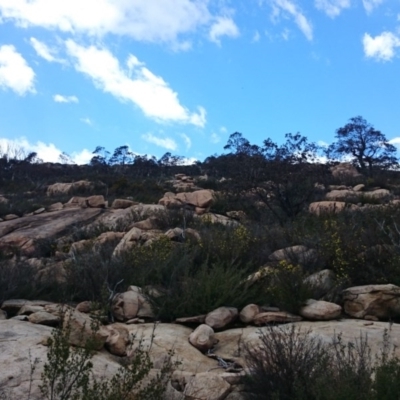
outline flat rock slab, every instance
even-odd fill
[[[18,219],[10,221],[5,221],[0,224],[0,247],[17,246],[23,253],[28,255],[34,251],[34,240],[41,239],[49,239],[57,237],[68,231],[73,225],[89,223],[101,213],[101,209],[63,209],[63,210],[18,218]]]
[[[11,319],[0,322],[0,382],[2,389],[6,391],[10,399],[26,399],[30,383],[30,372],[31,362],[38,358],[38,363],[32,377],[32,390],[30,400],[42,400],[43,398],[38,387],[42,383],[41,376],[44,364],[47,360],[47,348],[44,344],[51,335],[52,329],[47,326],[34,324]],[[98,379],[103,376],[110,377],[116,372],[120,365],[114,360],[111,355],[104,350],[93,357],[93,373]]]
[[[345,319],[338,321],[320,321],[314,322],[308,321],[304,321],[273,327],[275,329],[290,330],[292,326],[298,327],[304,332],[310,331],[310,336],[321,339],[325,344],[330,344],[335,335],[342,334],[343,343],[352,342],[366,336],[373,355],[378,354],[382,346],[384,332],[388,329],[390,337],[390,342],[396,346],[395,353],[400,358],[400,324],[391,324],[384,322],[374,322],[351,319]],[[245,328],[237,328],[215,333],[215,338],[218,342],[215,347],[214,352],[217,355],[225,359],[233,359],[243,366],[246,366],[245,357],[245,347],[250,345],[250,347],[259,345],[259,337],[261,332],[268,334],[268,327],[247,327]]]

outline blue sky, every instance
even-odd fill
[[[44,161],[57,161],[61,152],[67,152],[76,163],[88,163],[96,146],[100,145],[112,152],[117,146],[128,145],[133,152],[161,157],[167,151],[192,159],[202,160],[209,155],[222,153],[230,133],[239,131],[252,143],[260,145],[268,137],[281,144],[285,133],[301,133],[312,141],[332,143],[336,129],[346,124],[349,118],[361,115],[400,147],[400,0],[93,0],[0,0],[0,151],[36,151]]]

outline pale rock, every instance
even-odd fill
[[[143,230],[150,230],[157,229],[159,224],[158,219],[157,217],[150,217],[146,219],[138,222],[136,222],[131,226]]]
[[[49,326],[56,326],[60,323],[60,318],[56,316],[45,311],[38,311],[29,315],[28,318],[29,322],[36,324],[44,325]]]
[[[56,202],[58,203],[54,203],[49,206],[48,206],[47,210],[48,212],[59,211],[63,209],[63,204],[60,202]]]
[[[316,256],[316,251],[313,249],[309,249],[305,246],[301,245],[293,246],[278,250],[274,252],[269,256],[269,260],[273,261],[294,260],[300,263],[306,263],[315,260]]]
[[[1,309],[0,310],[0,322],[1,320],[5,320],[7,319],[7,315],[6,311],[5,311]]]
[[[212,348],[217,342],[214,336],[214,331],[209,325],[202,324],[197,327],[189,336],[189,343],[191,344],[199,350],[205,352]]]
[[[274,322],[278,323],[282,323],[297,322],[302,320],[303,319],[299,316],[291,314],[291,313],[281,311],[279,312],[263,312],[255,316],[253,323],[258,326],[271,323]]]
[[[225,327],[237,319],[238,315],[238,311],[237,308],[231,307],[220,307],[207,314],[205,321],[207,325],[214,329],[220,329]]]
[[[206,223],[210,223],[214,224],[215,223],[220,224],[226,226],[231,226],[233,227],[238,226],[241,224],[239,222],[235,220],[225,216],[219,214],[209,213],[209,212],[197,217],[200,218],[202,222]]]
[[[115,244],[115,245],[120,241],[121,241],[125,234],[124,232],[105,232],[101,234],[94,240],[94,247],[96,248],[107,245]]]
[[[353,201],[357,200],[358,196],[358,194],[352,190],[334,190],[332,191],[327,193],[325,197],[327,201]]]
[[[386,319],[399,316],[400,314],[400,287],[390,284],[381,284],[379,285],[370,285],[351,287],[342,292],[344,303],[344,310],[346,314],[356,318],[363,318],[367,315],[373,316],[382,319]]]
[[[171,240],[178,241],[183,239],[183,236],[184,232],[182,228],[176,227],[177,228],[170,229],[165,233],[165,237],[166,236]]]
[[[42,207],[43,208],[40,208],[38,209],[33,212],[33,215],[37,215],[42,213],[46,211],[46,209]]]
[[[101,209],[63,209],[63,210],[26,217],[19,218],[14,220],[1,223],[0,228],[0,247],[6,248],[13,247],[17,247],[23,255],[31,256],[36,251],[38,239],[54,239],[60,236],[73,226],[80,225],[84,225],[90,222],[94,219],[101,213]]]
[[[185,204],[189,204],[195,207],[204,208],[208,208],[213,203],[214,199],[214,192],[211,190],[202,189],[204,190],[199,190],[189,193],[178,193],[175,198]]]
[[[242,309],[239,315],[240,321],[247,324],[250,323],[254,320],[255,316],[259,314],[260,312],[260,308],[258,305],[254,304],[249,304]]]
[[[70,344],[80,347],[84,347],[88,340],[94,339],[93,345],[96,350],[100,350],[104,345],[110,333],[104,327],[100,326],[94,329],[92,325],[96,325],[95,321],[91,319],[88,315],[72,309],[66,311],[66,312],[62,318],[63,328],[67,328],[70,329],[70,334],[68,339]]]
[[[379,189],[372,191],[363,193],[363,196],[368,199],[379,200],[384,200],[390,198],[391,194],[389,190],[385,189]]]
[[[219,375],[219,376],[231,385],[237,385],[241,383],[246,375],[245,371],[243,370],[240,372],[225,372]]]
[[[142,236],[142,232],[139,228],[134,227],[128,232],[127,232],[118,244],[115,249],[113,253],[115,255],[117,255],[123,252],[130,250],[137,245]]]
[[[203,215],[207,212],[207,208],[205,208],[195,207],[194,211],[196,215]]]
[[[335,287],[336,278],[335,274],[332,270],[326,269],[317,272],[309,276],[304,279],[304,283],[310,285],[313,293],[313,297],[319,299],[325,295]]]
[[[47,357],[48,347],[42,344],[47,344],[48,340],[54,328],[42,325],[39,325],[10,319],[5,321],[0,321],[0,376],[1,388],[8,395],[7,399],[13,399],[20,400],[24,399],[41,400],[43,396],[40,391],[39,385],[43,384],[42,376],[44,364],[47,362]],[[93,376],[97,379],[108,379],[112,377],[121,366],[108,352],[95,353],[91,361],[93,364]],[[31,362],[36,359],[39,360],[32,374],[31,366]]]
[[[24,315],[17,315],[13,317],[10,319],[21,321],[28,321],[28,316]]]
[[[44,311],[44,307],[30,304],[25,304],[27,305],[22,306],[17,313],[17,315],[29,315],[36,312],[43,311]]]
[[[175,323],[182,324],[204,324],[205,322],[206,315],[204,314],[205,315],[201,315],[189,317],[185,317],[177,318],[175,321]]]
[[[121,293],[116,296],[113,301],[112,310],[114,316],[116,320],[120,321],[124,321],[132,319],[136,317],[138,313],[140,304],[140,299],[139,301],[140,293],[132,291],[126,291],[128,292]]]
[[[306,305],[300,309],[299,313],[303,318],[311,320],[315,320],[319,321],[330,320],[336,319],[340,317],[342,310],[341,306],[337,305],[337,304],[319,300],[319,301],[314,300],[310,299],[311,300],[307,300]]]
[[[158,323],[147,323],[143,324],[136,324],[126,325],[129,331],[130,335],[138,339],[134,340],[131,347],[133,352],[139,347],[139,339],[141,339],[141,346],[143,350],[150,349],[150,357],[155,366],[161,364],[165,359],[165,355],[170,349],[174,349],[174,353],[173,360],[181,361],[180,369],[189,373],[196,373],[205,372],[218,366],[217,361],[213,359],[206,357],[188,342],[188,338],[193,329],[178,324]],[[219,368],[213,372],[218,373],[222,372]]]
[[[364,184],[359,184],[353,187],[353,191],[358,192],[362,192],[364,190],[365,186]]]
[[[187,384],[184,391],[185,399],[188,400],[224,400],[231,390],[231,386],[222,378],[220,376],[211,374],[212,373],[199,373],[190,379]]]
[[[14,214],[8,214],[4,216],[4,221],[10,221],[20,218],[18,215]]]
[[[357,170],[351,163],[340,163],[335,166],[331,167],[331,172],[334,177],[339,179],[348,178],[357,178],[361,176],[362,176]]]
[[[71,208],[69,207],[75,208],[73,207],[85,208],[88,206],[86,200],[86,198],[81,196],[73,196],[64,206],[64,208]]]
[[[47,196],[61,195],[65,195],[69,194],[73,191],[78,190],[91,190],[93,187],[93,183],[90,182],[85,180],[75,182],[71,183],[56,183],[52,185],[49,185],[47,189]]]
[[[84,301],[77,304],[78,305],[74,308],[78,311],[82,313],[88,314],[89,313],[92,311],[93,311],[93,303],[90,301]]]
[[[28,300],[24,299],[9,299],[11,300],[6,300],[2,303],[1,308],[2,310],[6,311],[8,315],[13,316],[11,315],[16,315],[22,307],[28,305],[32,305],[32,302]]]
[[[318,201],[320,202],[316,202],[310,203],[309,208],[309,212],[316,215],[326,214],[337,213],[342,211],[347,208],[347,203],[339,201]],[[350,205],[356,207],[358,206],[352,205]]]
[[[86,201],[87,205],[91,208],[104,208],[107,206],[107,202],[105,200],[103,195],[96,195],[88,197],[87,196]]]
[[[72,243],[72,244],[69,251],[69,255],[74,256],[72,255],[80,254],[86,252],[92,248],[93,246],[93,241],[91,240],[83,240],[76,242]]]
[[[128,329],[122,324],[118,323],[110,325],[104,327],[110,333],[106,341],[105,346],[110,353],[117,356],[122,357],[127,355],[127,350],[129,345],[131,341]]]
[[[123,199],[115,199],[112,204],[111,207],[111,208],[116,209],[125,209],[138,204],[139,203],[131,200]]]

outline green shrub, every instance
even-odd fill
[[[307,277],[299,265],[294,265],[286,261],[281,261],[276,268],[267,275],[267,281],[269,281],[269,285],[267,290],[267,294],[270,304],[274,305],[285,311],[297,314],[300,308],[305,304],[306,300],[312,298],[313,289],[311,285],[303,280]]]
[[[256,347],[246,346],[245,351],[248,368],[248,373],[244,381],[246,398],[254,400],[269,398],[276,400],[386,400],[397,400],[399,396],[400,359],[394,355],[394,348],[390,344],[388,331],[384,332],[383,343],[380,354],[373,357],[366,336],[362,336],[358,339],[345,343],[340,333],[334,337],[331,343],[326,343],[312,335],[311,330],[303,331],[293,325],[289,325],[282,327],[270,326],[260,329],[260,345]]]
[[[115,375],[107,379],[92,376],[93,365],[91,361],[95,347],[94,338],[88,338],[84,347],[70,347],[69,342],[70,329],[68,325],[66,327],[53,330],[52,335],[48,342],[47,361],[44,366],[40,388],[41,393],[44,399],[55,400],[67,400],[71,399],[82,400],[131,400],[135,399],[152,400],[163,399],[167,384],[173,370],[178,364],[171,361],[174,352],[169,352],[159,373],[152,378],[148,379],[150,371],[153,367],[149,354],[141,348],[141,344],[134,350],[127,360],[118,370]],[[94,324],[93,329],[93,335],[98,328]]]
[[[269,326],[262,329],[259,336],[261,344],[255,348],[246,346],[246,359],[249,371],[244,382],[248,399],[256,400],[260,399],[288,400],[307,399],[311,400],[315,398],[313,391],[313,383],[321,380],[329,360],[325,347],[321,341],[309,335],[310,331],[304,331],[292,325],[280,328]]]

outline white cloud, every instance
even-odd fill
[[[45,162],[51,162],[55,163],[60,162],[60,156],[64,153],[52,143],[47,144],[40,141],[35,143],[31,143],[24,137],[13,139],[0,138],[0,155],[7,153],[12,157],[23,158],[32,152],[36,152],[38,157]],[[84,149],[81,151],[72,153],[70,160],[77,164],[87,164],[94,155],[88,150]]]
[[[364,53],[367,57],[374,58],[379,61],[390,61],[395,55],[395,51],[396,47],[400,47],[400,38],[394,34],[388,31],[382,33],[374,38],[366,33],[363,38]]]
[[[217,17],[216,22],[214,22],[210,29],[209,36],[210,40],[220,45],[220,39],[222,36],[226,36],[234,38],[239,36],[239,30],[235,23],[232,19],[228,17],[224,17],[220,16],[221,17]]]
[[[351,0],[315,0],[315,7],[320,10],[326,13],[329,17],[334,18],[339,15],[342,11],[343,10],[350,7],[351,5]]]
[[[211,143],[214,143],[215,144],[220,142],[221,140],[220,136],[218,134],[214,133],[212,133],[210,139]]]
[[[254,43],[255,43],[259,42],[261,37],[259,32],[257,31],[256,31],[253,36],[252,41]]]
[[[79,165],[88,164],[93,157],[93,153],[90,151],[86,149],[81,150],[83,151],[77,152],[73,152],[71,156],[71,157],[74,162],[75,163]]]
[[[206,27],[214,26],[215,20],[220,18],[218,11],[214,12],[209,11],[209,0],[77,0],[0,0],[0,21],[12,21],[20,27],[27,28],[33,26],[75,34],[84,34],[99,37],[109,34],[129,36],[135,40],[157,43],[167,43],[176,44],[183,40],[185,47],[189,46],[187,40],[181,38],[181,36],[190,34]],[[229,28],[229,22],[222,17],[221,23],[225,25],[229,36],[234,30],[234,23]]]
[[[41,57],[50,62],[66,63],[65,62],[65,61],[56,57],[55,54],[57,54],[57,50],[53,49],[49,47],[44,43],[40,41],[35,38],[31,37],[30,42],[37,54]]]
[[[293,0],[272,0],[273,10],[273,18],[277,18],[281,13],[289,15],[293,18],[295,22],[298,27],[306,37],[309,41],[313,39],[313,28],[311,22],[309,22],[301,10]]]
[[[147,134],[141,136],[143,137],[141,138],[148,142],[156,145],[160,147],[164,148],[168,150],[175,151],[178,147],[176,143],[173,139],[169,138],[163,138],[157,137],[150,133]]]
[[[194,157],[187,158],[185,157],[180,163],[180,165],[191,165],[198,161],[199,160]]]
[[[79,99],[75,96],[65,96],[58,94],[57,94],[53,96],[53,100],[58,103],[79,103]]]
[[[221,126],[220,128],[220,132],[225,133],[229,132],[228,131],[226,127],[225,126]]]
[[[400,147],[400,137],[396,137],[394,138],[390,140],[389,139],[389,143],[394,145],[398,147]]]
[[[370,14],[373,10],[373,9],[378,7],[379,5],[383,3],[384,0],[363,0],[363,5],[367,13]]]
[[[35,93],[34,83],[35,75],[34,71],[27,63],[20,53],[18,53],[13,45],[4,45],[0,47],[0,89],[11,89],[19,95],[24,95],[28,92]]]
[[[80,46],[71,40],[67,40],[66,45],[68,53],[75,61],[74,65],[76,70],[90,77],[97,88],[111,94],[121,101],[130,101],[140,108],[145,115],[160,121],[169,121],[187,123],[202,127],[206,124],[205,110],[199,106],[198,113],[193,113],[179,103],[178,96],[161,77],[154,74],[140,62],[133,54],[128,58],[127,63],[128,71],[122,69],[118,60],[106,49],[93,46],[87,47]]]
[[[187,151],[188,150],[191,148],[192,144],[192,142],[189,136],[183,133],[179,136],[181,136],[185,143]]]
[[[80,121],[90,126],[94,125],[93,124],[93,122],[90,118],[86,117],[85,118],[81,118]]]

